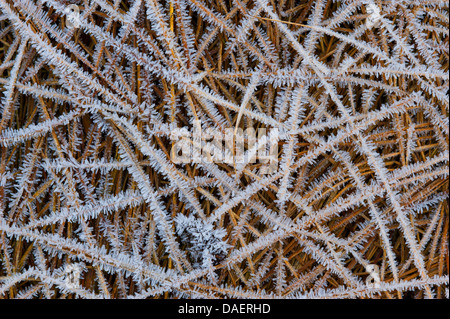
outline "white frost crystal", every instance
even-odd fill
[[[369,15],[366,20],[366,27],[370,29],[378,25],[378,24],[381,20],[381,15],[380,10],[378,6],[372,2],[370,2],[366,7],[366,9],[369,14]]]
[[[222,228],[214,229],[213,225],[206,222],[191,215],[188,217],[179,213],[175,219],[176,225],[176,232],[180,237],[182,242],[188,244],[188,250],[192,259],[196,262],[192,265],[199,268],[203,261],[208,255],[212,256],[212,261],[216,262],[224,258],[227,252],[229,245],[223,241],[223,237],[226,235],[226,231]]]

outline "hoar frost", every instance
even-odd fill
[[[226,230],[221,228],[217,229],[214,229],[213,225],[191,215],[188,217],[179,213],[175,219],[176,225],[176,231],[182,242],[188,245],[187,249],[191,257],[194,262],[193,266],[196,268],[200,268],[206,258],[211,258],[211,261],[215,264],[224,259],[230,246],[226,242],[222,241],[226,234]]]

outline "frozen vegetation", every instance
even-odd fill
[[[79,0],[0,0],[0,298],[448,298],[449,50],[449,2],[438,0]],[[182,162],[174,161],[173,145],[196,155]],[[200,137],[193,136],[196,129],[206,133]],[[251,138],[250,130],[263,133]]]

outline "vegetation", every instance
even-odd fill
[[[449,2],[440,0],[92,0],[0,0],[0,89],[2,97],[0,111],[0,298],[448,298],[448,257],[449,63]],[[209,146],[232,155],[231,163],[204,158],[183,163],[174,162],[171,151],[177,140],[197,151]],[[190,140],[174,130],[195,131],[197,123],[214,135],[234,132],[233,143],[215,143],[208,138]],[[248,161],[251,152],[268,149],[272,143],[277,147],[276,157]],[[266,133],[255,146],[242,131],[265,129]],[[236,161],[236,141],[243,140],[247,161]],[[276,165],[274,170],[267,170],[268,163]]]

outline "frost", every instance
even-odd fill
[[[226,235],[226,231],[223,229],[217,229],[210,223],[206,222],[191,215],[187,217],[184,215],[180,214],[175,218],[176,226],[176,231],[180,238],[182,243],[186,243],[188,247],[187,249],[194,261],[193,268],[198,268],[208,259],[217,263],[221,261],[225,258],[230,247],[223,239]]]
[[[410,292],[417,298],[448,298],[448,260],[449,96],[449,5],[443,0],[377,1],[371,0],[319,0],[315,1],[223,0],[0,0],[0,298],[161,298],[405,298]]]

